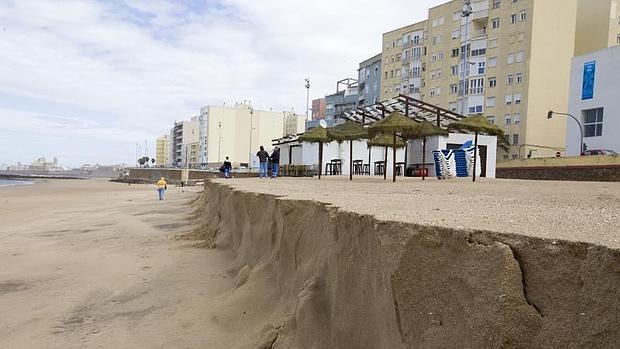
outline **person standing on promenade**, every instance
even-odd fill
[[[163,200],[165,190],[167,190],[167,183],[164,177],[160,177],[162,178],[157,182],[157,190],[159,194],[159,200]]]
[[[225,161],[220,169],[221,172],[223,172],[225,178],[229,178],[231,177],[232,165],[230,161],[229,162],[229,157],[227,156]]]
[[[267,151],[265,151],[264,147],[260,145],[260,149],[258,153],[256,154],[259,159],[260,166],[259,169],[259,177],[262,178],[267,178],[267,170],[269,155]]]
[[[273,152],[271,156],[272,172],[272,178],[275,179],[278,177],[279,171],[279,161],[280,153],[279,148],[275,147]]]

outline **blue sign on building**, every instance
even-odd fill
[[[593,99],[594,93],[595,79],[596,65],[596,61],[591,61],[584,64],[583,82],[582,91],[582,100]]]

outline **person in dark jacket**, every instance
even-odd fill
[[[260,166],[259,169],[259,177],[262,178],[267,178],[267,174],[269,155],[267,151],[265,151],[264,147],[260,145],[260,150],[256,154],[259,159]]]
[[[231,177],[232,165],[230,161],[229,162],[229,157],[227,156],[225,161],[220,169],[221,172],[223,172],[225,178],[229,178]]]
[[[273,152],[270,158],[271,159],[272,169],[272,178],[274,179],[278,177],[279,171],[279,164],[280,152],[279,148],[275,147]]]

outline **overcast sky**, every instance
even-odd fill
[[[442,0],[399,0],[387,1],[347,0],[168,0],[0,0],[0,164],[28,163],[40,156],[57,157],[62,164],[75,167],[85,163],[118,164],[135,162],[136,143],[148,140],[149,151],[153,154],[155,138],[168,132],[173,122],[197,115],[201,106],[251,100],[255,107],[305,112],[306,98],[303,78],[311,78],[311,99],[333,92],[338,78],[356,77],[358,62],[381,52],[381,33],[424,19],[429,7],[446,1]]]

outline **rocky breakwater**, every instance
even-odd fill
[[[378,220],[371,215],[361,215],[314,201],[291,200],[274,196],[238,190],[213,182],[207,182],[201,198],[197,203],[197,216],[201,221],[202,238],[215,248],[232,250],[235,260],[229,271],[236,274],[235,289],[228,294],[214,316],[217,321],[245,328],[246,336],[233,345],[237,348],[352,348],[620,348],[620,251],[605,246],[483,231],[452,229]]]

